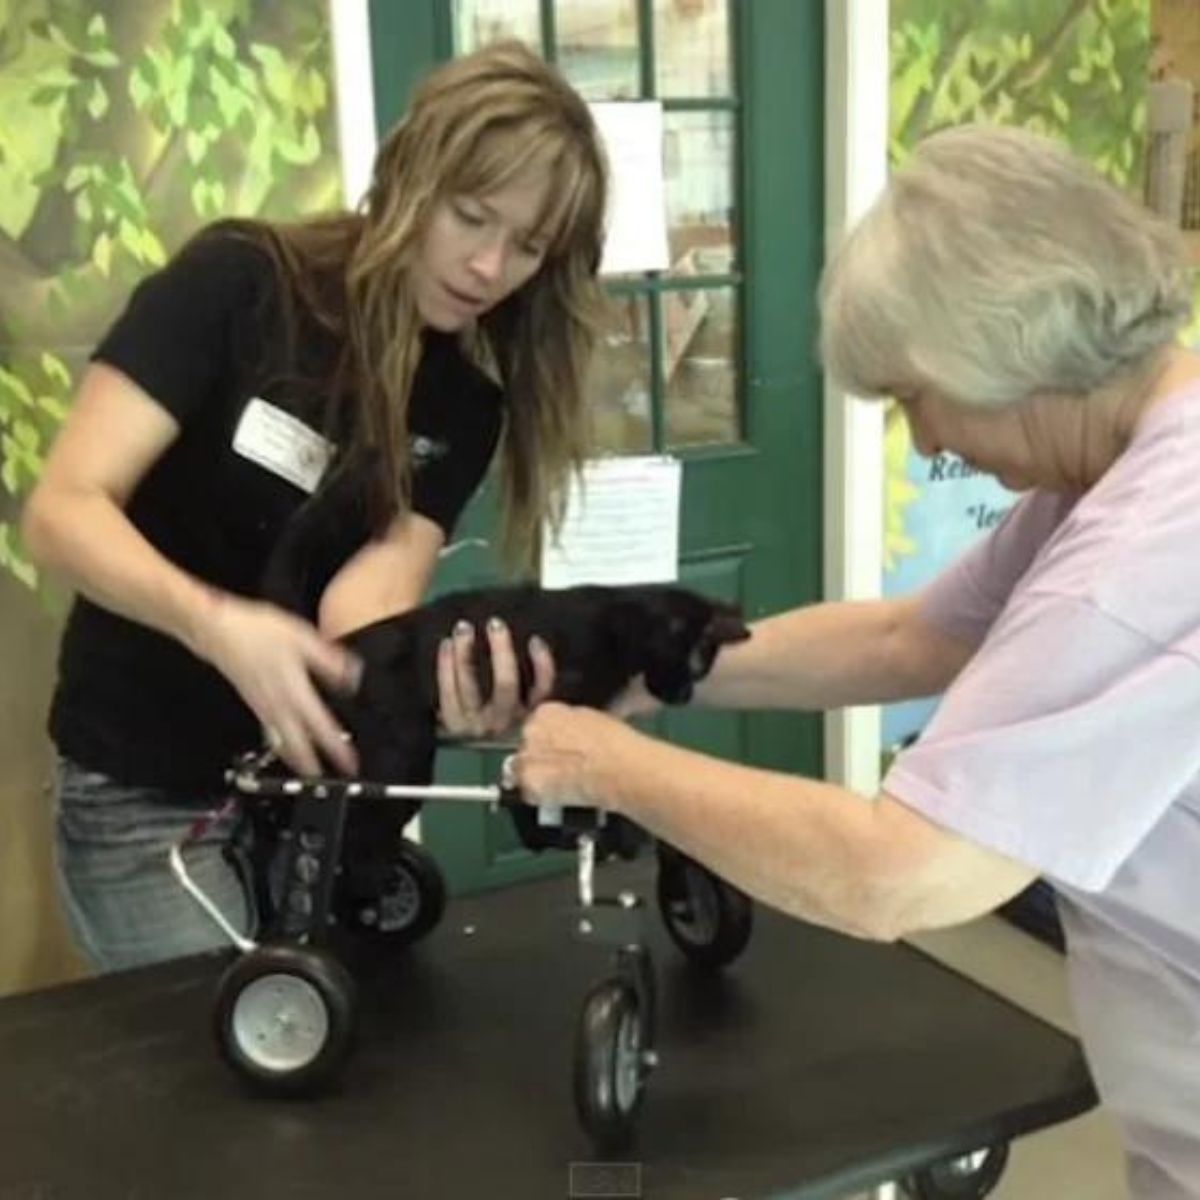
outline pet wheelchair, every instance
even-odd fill
[[[403,836],[381,853],[356,854],[345,835],[350,806],[406,801],[482,803],[508,812],[523,844],[532,850],[573,849],[577,857],[576,936],[613,952],[611,970],[589,990],[582,1005],[574,1044],[573,1091],[578,1118],[599,1152],[611,1152],[629,1143],[648,1078],[655,1066],[655,977],[644,933],[645,903],[630,890],[604,896],[595,890],[595,864],[610,857],[634,858],[647,837],[629,822],[593,809],[534,808],[523,803],[508,778],[493,786],[403,785],[329,778],[300,780],[279,774],[274,753],[245,754],[226,774],[233,794],[222,809],[201,819],[170,853],[171,868],[183,886],[241,952],[219,980],[213,1023],[222,1058],[253,1089],[275,1096],[316,1095],[336,1077],[352,1050],[357,1006],[355,980],[331,944],[331,932],[346,930],[390,950],[408,946],[434,930],[446,908],[446,888],[440,867],[426,848]],[[747,896],[674,848],[658,842],[657,903],[672,943],[696,966],[714,971],[738,958],[752,935],[753,908]],[[182,850],[213,821],[237,813],[250,831],[250,878],[263,922],[258,940],[240,934],[188,875]]]

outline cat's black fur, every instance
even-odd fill
[[[676,586],[648,585],[625,587],[586,586],[550,591],[531,586],[500,587],[447,594],[415,610],[379,621],[342,639],[364,662],[363,680],[354,696],[330,697],[334,710],[354,737],[364,778],[394,783],[429,779],[436,740],[438,700],[436,661],[439,643],[463,620],[474,627],[474,666],[483,696],[490,694],[493,679],[485,624],[493,615],[507,623],[516,649],[523,698],[532,687],[532,668],[526,647],[533,634],[547,643],[556,664],[552,699],[604,709],[635,677],[642,676],[650,693],[667,704],[688,702],[695,682],[707,675],[721,646],[749,636],[737,610]]]

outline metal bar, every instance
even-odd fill
[[[555,0],[541,0],[540,9],[540,28],[543,51],[546,61],[553,65],[558,62],[557,28],[555,6]]]
[[[577,844],[578,853],[577,870],[578,894],[581,907],[585,909],[592,908],[594,900],[595,838],[589,834],[584,834],[579,837]]]
[[[638,0],[637,21],[638,25],[640,90],[642,99],[654,98],[656,91],[655,82],[656,70],[652,0]]]
[[[713,290],[723,288],[734,288],[744,283],[744,275],[738,271],[725,274],[699,275],[657,275],[651,278],[638,279],[630,278],[613,280],[605,284],[606,290],[616,297],[638,296],[651,293],[663,293],[681,291]]]
[[[183,861],[180,843],[171,847],[169,855],[171,869],[180,883],[237,948],[244,953],[257,949],[256,942],[237,931],[211,899],[200,888],[190,876]]]
[[[332,778],[296,779],[263,779],[252,773],[234,772],[229,780],[237,790],[245,795],[273,797],[292,797],[305,796],[320,799],[355,799],[366,800],[399,799],[451,801],[475,803],[499,803],[504,797],[503,789],[495,785],[478,786],[462,785],[405,785],[343,780]]]

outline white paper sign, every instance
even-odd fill
[[[600,270],[602,275],[667,269],[669,262],[663,157],[663,113],[660,101],[618,102],[594,102],[590,107],[607,151],[610,171],[610,189],[605,242]]]
[[[679,531],[682,467],[678,459],[658,456],[599,459],[585,465],[582,490],[577,483],[571,490],[558,543],[552,542],[548,530],[543,540],[540,583],[547,588],[561,588],[583,583],[624,584],[674,582],[678,575]]]

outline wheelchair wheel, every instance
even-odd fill
[[[620,1150],[631,1141],[648,1071],[645,1049],[646,1031],[634,989],[626,984],[612,978],[594,987],[585,1001],[578,1028],[574,1067],[574,1095],[579,1120],[600,1153]]]
[[[217,1040],[225,1061],[256,1090],[281,1097],[317,1094],[338,1072],[349,1055],[353,1040],[356,1006],[354,982],[340,962],[328,954],[308,947],[280,944],[260,947],[236,960],[227,970],[219,984],[214,1024]]]
[[[753,905],[749,897],[688,857],[672,850],[661,853],[657,887],[658,904],[668,933],[675,944],[691,962],[708,969],[717,969],[734,961],[744,950],[751,936],[753,924]]]
[[[1001,1177],[1008,1158],[1008,1144],[1000,1143],[975,1152],[942,1161],[901,1181],[901,1193],[910,1200],[982,1200],[992,1192]]]
[[[372,873],[370,890],[352,886],[335,899],[335,912],[339,925],[357,933],[386,940],[392,946],[404,946],[414,943],[432,931],[444,915],[446,904],[446,886],[440,867],[432,854],[417,843],[402,838],[398,853],[379,870]]]

